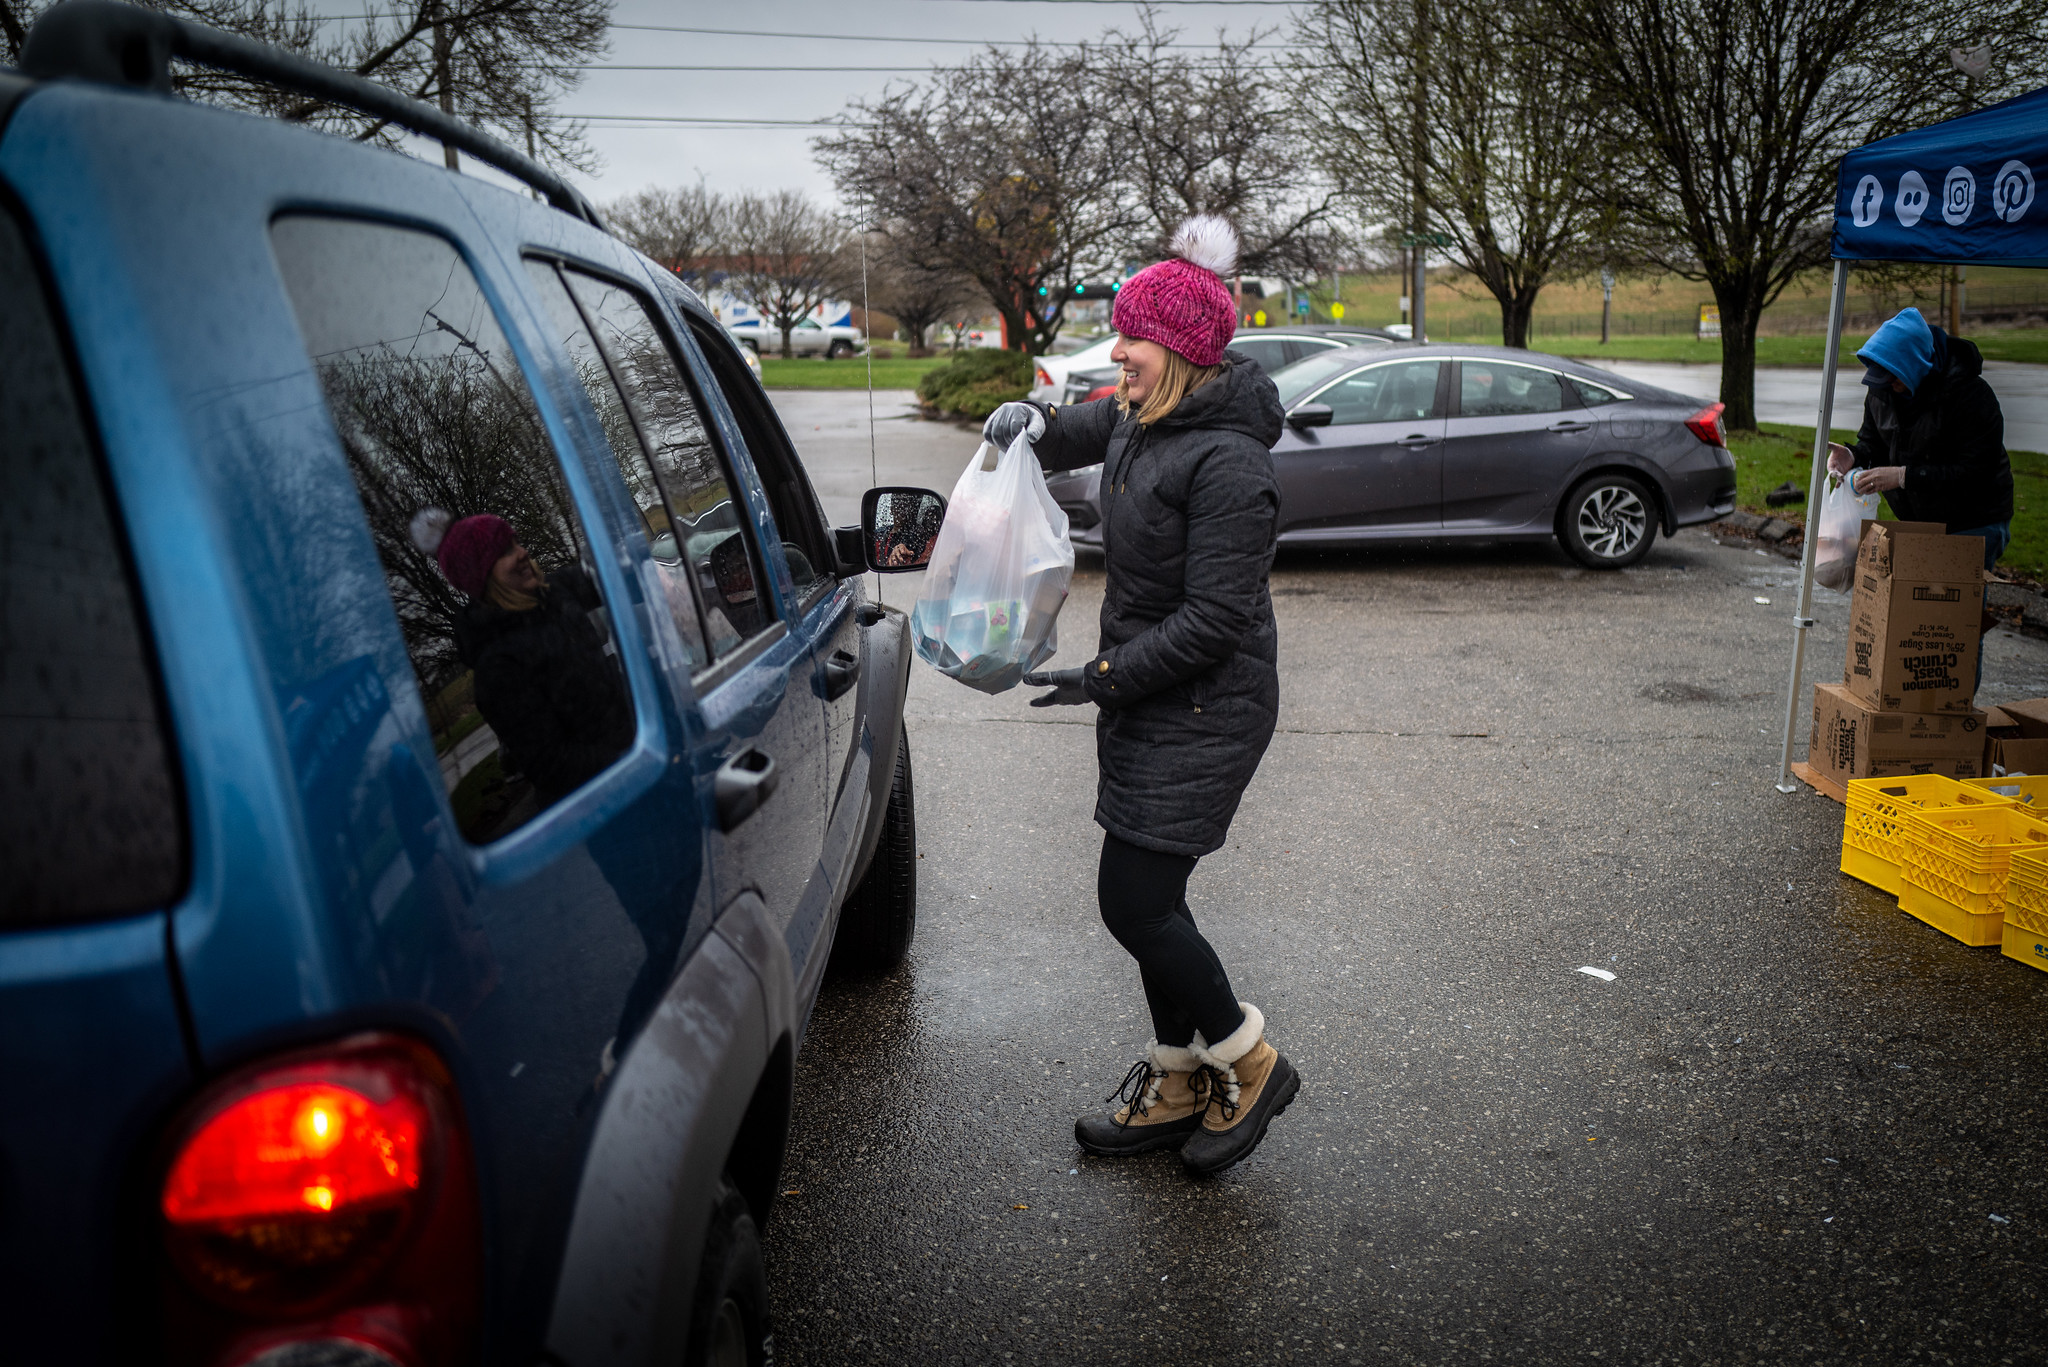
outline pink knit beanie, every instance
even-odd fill
[[[417,512],[409,529],[413,540],[422,550],[433,556],[447,581],[471,598],[482,597],[496,562],[517,545],[516,535],[509,523],[497,515],[481,514],[450,522],[449,514],[434,507]]]
[[[1156,341],[1200,367],[1217,365],[1236,330],[1236,313],[1233,297],[1220,277],[1235,269],[1240,244],[1233,228],[1220,217],[1199,214],[1184,221],[1171,238],[1168,259],[1138,272],[1118,290],[1112,310],[1112,327],[1125,338]]]

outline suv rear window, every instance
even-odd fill
[[[165,905],[180,894],[185,877],[185,824],[171,741],[154,676],[152,652],[96,449],[40,277],[18,224],[0,204],[0,928],[114,917]]]
[[[474,844],[497,840],[594,777],[627,749],[635,730],[634,713],[585,534],[521,369],[473,273],[448,241],[421,231],[349,220],[290,215],[272,226],[273,246],[347,455],[425,704],[440,770],[462,834]]]

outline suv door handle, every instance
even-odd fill
[[[827,660],[824,666],[825,686],[825,699],[829,701],[841,697],[856,684],[860,671],[860,659],[850,652],[842,649],[834,652]]]
[[[1558,433],[1571,433],[1589,430],[1592,424],[1584,421],[1565,420],[1552,425],[1546,430]]]
[[[1421,434],[1412,434],[1398,440],[1395,444],[1402,447],[1417,448],[1435,444],[1439,439]]]
[[[776,789],[779,777],[774,759],[759,749],[749,748],[723,763],[716,772],[714,780],[714,797],[720,831],[730,832],[760,808]]]

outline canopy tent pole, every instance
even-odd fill
[[[1812,597],[1818,537],[1818,510],[1822,502],[1832,425],[1832,415],[1849,265],[1848,261],[1836,259],[1834,267],[1823,372],[1807,502],[1806,534],[1803,539],[1798,600],[1793,619],[1795,638],[1787,693],[1778,791],[1792,793],[1800,787],[1791,777],[1792,754],[1801,697],[1802,671],[1808,630],[1813,626]]]

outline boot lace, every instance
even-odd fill
[[[1117,1089],[1104,1100],[1123,1103],[1119,1113],[1127,1116],[1142,1116],[1148,1113],[1149,1107],[1145,1100],[1153,1075],[1153,1069],[1148,1059],[1134,1063]],[[1124,1119],[1119,1125],[1128,1125],[1128,1119]]]
[[[1207,1105],[1216,1107],[1221,1111],[1222,1119],[1227,1123],[1235,1121],[1240,1105],[1230,1097],[1230,1078],[1226,1076],[1226,1071],[1205,1063],[1194,1076],[1201,1079],[1201,1085],[1196,1089],[1208,1092]]]

